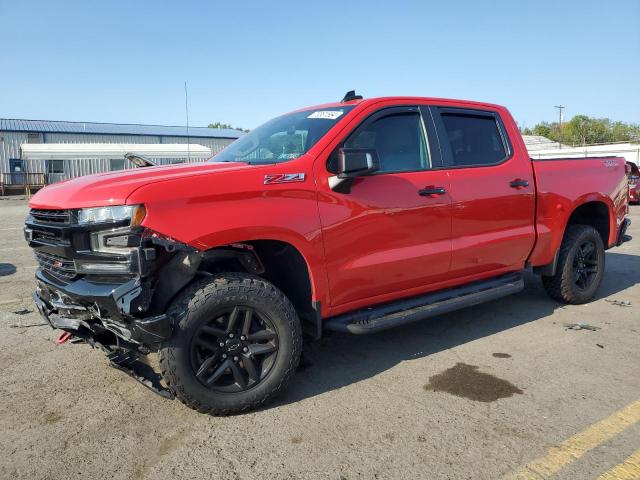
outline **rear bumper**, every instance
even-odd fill
[[[52,328],[62,329],[87,340],[103,344],[122,341],[153,350],[157,345],[171,336],[171,320],[165,314],[143,318],[136,318],[131,315],[134,305],[143,292],[138,278],[129,279],[122,283],[98,283],[82,279],[66,284],[59,282],[39,269],[36,273],[37,290],[33,295],[34,302],[41,315]],[[114,335],[120,340],[114,339]]]

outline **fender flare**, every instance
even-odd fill
[[[249,243],[255,241],[278,241],[291,245],[301,256],[306,266],[310,281],[312,302],[319,302],[323,305],[329,305],[328,292],[328,283],[326,270],[324,264],[322,242],[321,236],[317,235],[310,239],[294,231],[283,229],[275,229],[271,226],[255,226],[248,229],[244,228],[221,231],[194,240],[188,243],[200,250],[206,251],[235,244]]]

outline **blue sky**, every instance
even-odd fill
[[[32,1],[0,0],[0,117],[184,125],[184,80],[189,86],[190,123],[194,126],[216,121],[251,128],[280,113],[304,106],[340,99],[344,92],[354,88],[365,96],[400,95],[438,96],[489,101],[507,105],[522,126],[558,118],[554,105],[565,104],[567,118],[579,113],[640,123],[640,0],[436,1],[298,1],[294,2],[140,1]]]

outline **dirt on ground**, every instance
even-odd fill
[[[526,274],[526,289],[517,295],[371,336],[330,335],[315,343],[286,393],[260,411],[220,419],[197,413],[174,401],[165,400],[109,365],[103,353],[86,345],[55,344],[58,333],[43,324],[31,301],[35,261],[23,238],[22,225],[28,209],[24,201],[2,199],[0,208],[0,479],[256,479],[380,479],[403,478],[446,479],[497,479],[514,471],[640,398],[640,207],[631,207],[633,241],[607,252],[605,281],[593,303],[567,307],[549,299],[534,274]],[[550,475],[531,478],[592,479],[613,468],[640,449],[640,423],[632,418],[618,434],[606,436]],[[594,330],[567,328],[576,322],[598,327]]]

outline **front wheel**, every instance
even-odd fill
[[[555,276],[542,276],[542,282],[545,289],[552,298],[570,304],[580,304],[588,302],[595,294],[603,279],[605,264],[605,253],[603,241],[597,230],[590,226],[584,225],[569,225],[561,244]]]
[[[293,306],[280,290],[268,282],[256,276],[238,273],[227,273],[198,282],[185,290],[172,304],[170,312],[178,321],[171,341],[158,352],[163,378],[181,401],[195,410],[216,415],[226,415],[251,410],[261,405],[284,389],[297,368],[302,348],[302,333],[299,319]]]

